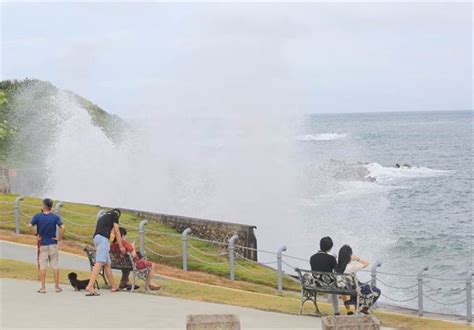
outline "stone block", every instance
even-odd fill
[[[374,317],[370,315],[361,315],[355,316],[354,314],[349,316],[327,316],[322,318],[322,329],[325,330],[380,330],[380,322]]]
[[[202,314],[204,315],[187,315],[187,330],[241,330],[240,323],[238,316],[231,314],[212,314],[208,315]]]

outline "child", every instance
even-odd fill
[[[130,253],[136,265],[137,269],[141,270],[147,268],[151,268],[150,272],[148,276],[146,286],[151,290],[159,290],[162,286],[152,284],[152,279],[154,275],[154,265],[153,263],[142,258],[138,255],[132,243],[128,242],[125,238],[127,234],[127,230],[121,226],[119,230],[122,242],[122,244],[126,251]],[[122,274],[122,278],[120,286],[121,288],[125,288],[129,287],[128,278],[129,271],[128,273]],[[118,244],[115,239],[110,248],[111,251],[120,251]]]

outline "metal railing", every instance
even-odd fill
[[[236,267],[240,273],[271,278],[273,275],[276,279],[275,285],[278,293],[282,295],[284,288],[283,278],[294,279],[283,270],[284,265],[293,270],[297,268],[294,263],[302,262],[309,263],[308,259],[298,257],[285,254],[287,247],[283,245],[275,252],[251,248],[235,244],[240,238],[235,234],[226,242],[214,241],[191,236],[192,230],[187,227],[181,234],[153,229],[146,229],[147,219],[139,223],[138,228],[135,224],[119,223],[123,227],[138,232],[139,250],[143,255],[149,253],[160,258],[181,260],[183,270],[188,272],[190,259],[200,264],[222,266],[228,265],[230,280],[235,280]],[[371,269],[362,271],[370,274],[370,283],[374,286],[378,285],[382,288],[404,293],[397,297],[391,296],[382,290],[381,296],[390,302],[402,304],[417,300],[417,314],[421,317],[424,313],[424,300],[442,306],[458,306],[465,304],[466,309],[465,318],[467,322],[472,322],[472,280],[473,274],[470,270],[465,278],[444,278],[427,275],[429,267],[422,267],[417,275],[385,272],[377,270],[383,265],[378,260]],[[79,240],[91,240],[96,220],[103,210],[95,214],[81,213],[64,209],[62,203],[58,202],[53,212],[60,215],[63,222],[68,225],[67,234]],[[19,235],[21,224],[25,225],[29,222],[22,223],[22,217],[32,218],[33,214],[27,213],[33,209],[37,210],[38,206],[23,204],[24,196],[18,196],[14,202],[0,202],[1,206],[8,205],[13,208],[7,211],[4,206],[0,210],[0,226],[15,224],[15,233]],[[247,258],[237,252],[236,247],[241,251],[246,249],[258,252],[259,256],[264,255],[271,259],[262,263]],[[459,286],[446,292],[441,288],[434,288],[429,281],[439,281],[455,283]],[[462,294],[466,297],[457,300],[439,299],[439,295]],[[164,244],[158,239],[165,236],[172,240],[179,240],[182,242],[170,244]],[[94,219],[94,221],[81,223],[71,218],[81,218]],[[399,284],[401,278],[409,282],[408,286]],[[82,235],[85,229],[91,229],[91,235]],[[386,278],[397,278],[390,283]],[[207,250],[199,246],[204,244]]]

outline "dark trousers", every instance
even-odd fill
[[[370,306],[364,306],[368,308],[369,308],[377,301],[381,294],[381,290],[378,288],[368,283],[359,283],[362,297],[359,297],[369,302],[371,302]],[[345,302],[345,305],[354,305],[356,302],[356,297],[352,295],[350,300]]]
[[[127,286],[129,282],[129,280],[130,270],[122,270],[122,274],[119,287],[122,288]]]

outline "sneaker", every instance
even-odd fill
[[[132,285],[129,285],[125,286],[119,288],[121,289],[125,289],[123,290],[131,291],[132,287]],[[140,288],[140,286],[136,285],[135,284],[134,290],[136,290]]]
[[[348,314],[346,315],[354,315],[354,312],[350,311],[346,313]]]

